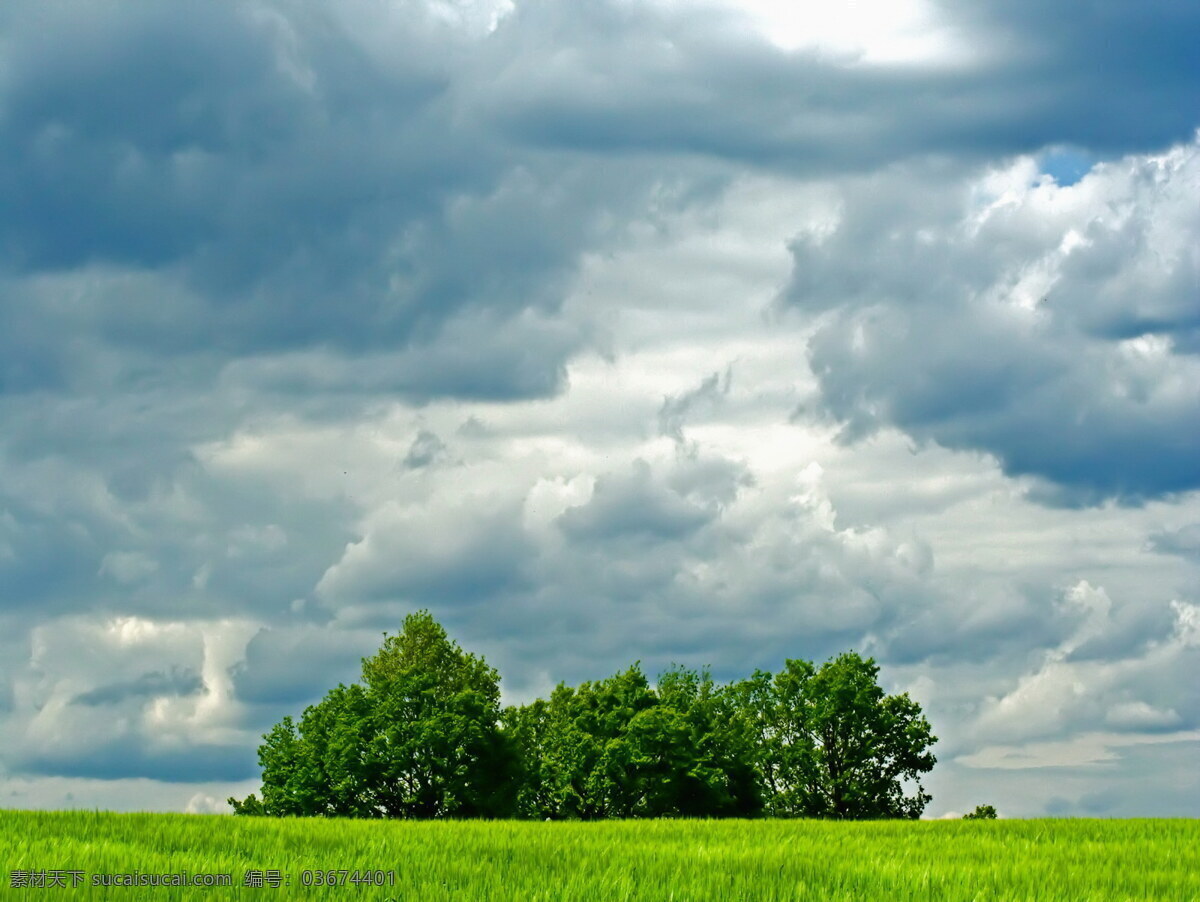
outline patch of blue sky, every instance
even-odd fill
[[[1060,146],[1047,151],[1038,162],[1040,172],[1053,178],[1057,184],[1063,187],[1074,185],[1090,172],[1096,162],[1095,158],[1085,151],[1077,148]]]

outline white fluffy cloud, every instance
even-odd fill
[[[3,733],[5,758],[19,771],[31,774],[102,778],[151,776],[160,779],[181,778],[184,783],[245,776],[250,763],[240,750],[245,739],[230,708],[232,685],[228,670],[241,656],[250,631],[246,625],[228,621],[205,623],[156,622],[136,617],[101,618],[76,615],[32,630],[28,661],[12,671],[12,703]]]

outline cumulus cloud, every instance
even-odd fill
[[[228,812],[227,803],[205,793],[198,792],[192,795],[184,809],[184,813],[195,814],[222,814]]]
[[[1064,592],[1062,602],[1079,616],[1075,630],[1055,647],[1047,650],[1039,666],[1021,676],[1009,691],[986,702],[970,730],[981,748],[958,758],[961,764],[974,768],[1078,767],[1118,761],[1127,746],[1143,743],[1193,743],[1200,739],[1200,696],[1190,682],[1179,678],[1200,664],[1188,621],[1195,607],[1175,601],[1165,607],[1174,615],[1166,630],[1136,650],[1100,657],[1078,658],[1075,650],[1114,628],[1112,602],[1104,590],[1082,582]]]
[[[75,617],[33,630],[29,658],[13,675],[13,702],[2,735],[5,758],[12,772],[31,775],[54,775],[106,779],[141,777],[188,782],[241,779],[249,775],[253,758],[246,753],[244,738],[225,703],[231,691],[226,671],[242,652],[245,628],[235,623],[218,622],[195,626],[156,622],[134,617],[113,618]]]
[[[521,584],[526,562],[534,552],[522,531],[517,508],[491,497],[474,497],[435,510],[426,505],[387,504],[372,514],[364,525],[363,539],[348,546],[341,560],[328,569],[316,586],[316,593],[333,605],[348,600],[394,600],[415,609],[436,600],[446,603],[490,595]]]
[[[628,475],[603,475],[597,479],[592,495],[587,503],[564,512],[558,519],[560,527],[576,542],[598,542],[620,538],[636,541],[666,541],[685,538],[711,519],[713,513],[691,503],[684,497],[653,479],[649,465],[638,459]]]
[[[823,409],[843,423],[848,442],[891,424],[919,440],[994,454],[1009,475],[1036,477],[1038,497],[1052,503],[1097,504],[1109,498],[1131,504],[1200,487],[1200,360],[1195,353],[1199,223],[1193,188],[1200,165],[1200,144],[1190,142],[1162,154],[1130,157],[1099,167],[1071,188],[1038,178],[1032,158],[1021,158],[985,174],[945,181],[935,167],[900,168],[847,184],[838,221],[830,230],[801,233],[792,244],[796,270],[783,298],[796,309],[829,316],[810,342],[810,361],[821,383]]]
[[[748,659],[765,664],[784,654],[824,657],[873,628],[886,629],[901,604],[916,599],[933,568],[930,550],[918,538],[897,538],[884,529],[838,528],[818,464],[811,464],[799,477],[755,478],[744,464],[693,448],[690,454],[658,441],[626,461],[580,472],[571,467],[539,468],[516,484],[490,485],[491,464],[473,461],[435,475],[440,482],[419,486],[420,502],[389,502],[363,523],[363,535],[324,576],[317,591],[326,605],[350,623],[385,623],[405,609],[426,606],[454,621],[464,619],[483,642],[500,646],[512,690],[518,693],[551,661],[572,674],[598,676],[617,658],[642,658],[651,669],[681,658],[735,675]],[[507,471],[514,475],[526,468],[512,460]],[[459,486],[460,499],[444,489]]]

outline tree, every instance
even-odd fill
[[[776,677],[760,671],[733,689],[756,737],[756,761],[767,814],[781,817],[868,818],[918,818],[930,798],[918,781],[912,795],[905,795],[905,784],[932,769],[936,759],[928,750],[936,740],[918,706],[907,694],[885,696],[877,681],[878,668],[873,660],[848,652],[816,669],[808,662],[789,659]]]
[[[991,805],[978,805],[973,811],[967,814],[963,815],[963,819],[997,819],[997,814],[996,809]]]
[[[265,735],[258,757],[263,770],[262,801],[252,796],[242,802],[230,799],[236,814],[306,815],[413,818],[504,816],[512,813],[513,759],[509,745],[499,728],[499,676],[482,658],[463,652],[426,610],[406,617],[401,634],[385,637],[379,653],[363,662],[364,685],[338,686],[319,703],[306,709],[298,727],[289,716]]]
[[[815,787],[816,811],[821,816],[840,818],[918,818],[931,797],[917,781],[914,794],[905,796],[903,783],[931,770],[937,759],[928,750],[936,740],[918,705],[906,693],[886,697],[877,682],[878,665],[850,651],[823,665],[809,683],[808,728],[818,748]]]
[[[730,687],[737,706],[752,735],[750,760],[756,770],[765,814],[775,817],[816,817],[820,807],[816,800],[818,772],[818,747],[811,730],[811,682],[814,672],[812,663],[788,659],[783,670],[773,677],[769,672],[756,671],[753,676]]]
[[[753,768],[746,760],[750,734],[732,716],[732,705],[708,675],[678,668],[661,676],[656,692],[638,666],[634,666],[605,680],[586,683],[577,688],[558,685],[548,702],[540,700],[505,712],[505,727],[519,747],[525,773],[517,807],[522,816],[593,820],[602,818],[752,816],[760,811]]]
[[[636,816],[639,812],[638,785],[630,727],[636,716],[658,703],[643,673],[636,664],[625,671],[601,681],[584,683],[576,689],[560,683],[546,703],[537,702],[510,712],[506,722],[519,728],[520,756],[525,763],[525,785],[518,794],[526,801],[526,816],[591,820]]]
[[[511,813],[512,759],[510,748],[499,728],[499,674],[480,657],[463,652],[426,610],[406,617],[402,634],[387,637],[377,656],[363,661],[363,675],[370,695],[375,719],[368,753],[374,766],[374,802],[384,816],[415,818],[501,816]]]
[[[550,769],[544,764],[549,726],[549,705],[546,700],[537,699],[527,705],[506,707],[502,713],[501,722],[503,731],[516,754],[514,810],[515,817],[539,819],[549,817],[557,808],[550,777]]]
[[[744,716],[732,687],[716,685],[709,673],[676,667],[659,676],[657,691],[662,706],[675,712],[682,726],[681,747],[684,752],[676,774],[676,794],[669,807],[675,813],[684,816],[724,817],[754,817],[762,814],[763,804],[755,767],[755,734],[752,725]]]

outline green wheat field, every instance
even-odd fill
[[[518,900],[957,900],[1200,900],[1200,820],[1074,820],[896,822],[736,821],[636,821],[589,823],[473,822],[390,822],[88,812],[0,811],[1,898],[171,899]],[[159,875],[229,875],[229,886],[102,885],[109,874],[135,883]]]

